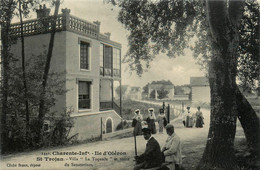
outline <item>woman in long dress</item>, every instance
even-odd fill
[[[186,123],[186,127],[190,128],[193,127],[193,121],[192,116],[190,112],[190,108],[188,105],[187,110]]]
[[[152,132],[152,134],[156,134],[156,129],[155,122],[156,118],[154,113],[154,109],[153,108],[149,108],[148,110],[149,114],[149,116],[147,120],[148,120],[147,123],[148,123],[148,127]]]
[[[203,121],[204,118],[202,112],[200,110],[200,106],[196,108],[199,110],[196,112],[196,127],[198,128],[202,128],[204,123],[204,119]]]
[[[143,119],[143,116],[141,114],[139,109],[138,108],[135,112],[135,116],[133,117],[133,121],[135,121],[134,129],[134,133],[136,136],[141,135],[142,135],[142,124],[141,123]]]
[[[160,114],[158,116],[157,121],[158,119],[159,129],[159,133],[163,133],[163,130],[165,123],[168,124],[166,123],[167,121],[167,120],[163,109],[160,109]]]

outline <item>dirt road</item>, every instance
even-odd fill
[[[116,139],[105,141],[101,141],[93,143],[82,144],[75,146],[54,148],[30,152],[26,152],[13,155],[4,156],[1,160],[1,170],[13,170],[22,169],[26,170],[33,169],[74,169],[98,169],[102,170],[115,169],[121,170],[128,169],[133,169],[134,163],[133,159],[134,155],[134,137],[128,137],[130,138]],[[196,138],[204,138],[206,139],[208,131],[209,121],[209,110],[202,110],[205,120],[205,124],[204,128],[184,128],[182,124],[182,118],[178,118],[171,122],[175,127],[175,131],[181,138],[182,142],[190,142]],[[142,136],[137,136],[137,148],[138,154],[144,153],[146,142]],[[152,135],[157,139],[162,147],[167,137],[167,133],[159,134]],[[193,107],[191,110],[192,113],[196,111]]]

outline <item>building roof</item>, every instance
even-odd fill
[[[86,20],[76,17],[70,14],[70,9],[64,8],[66,9],[62,9],[62,14],[58,14],[56,21],[56,27],[55,31],[57,32],[62,31],[67,31],[82,35],[91,38],[99,40],[99,41],[107,43],[118,48],[121,48],[121,44],[110,39],[111,33],[103,33],[105,34],[100,33],[100,29],[101,23],[98,21],[90,22]],[[52,28],[53,27],[50,27],[53,17],[54,16],[49,16],[49,9],[44,6],[44,8],[39,7],[41,8],[37,10],[37,18],[24,21],[23,22],[24,32],[24,36],[30,36],[40,34],[50,33]],[[21,32],[20,29],[21,25],[20,22],[16,22],[18,23],[12,23],[11,25],[10,32],[11,36],[16,37],[20,37]]]
[[[207,77],[190,77],[190,85],[193,86],[209,86],[209,82]]]

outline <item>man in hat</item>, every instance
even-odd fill
[[[145,152],[139,156],[135,156],[136,161],[136,165],[134,168],[134,170],[145,169],[147,169],[155,167],[160,167],[163,161],[162,155],[160,150],[160,146],[156,139],[151,135],[151,130],[147,128],[143,128],[142,130],[144,138],[147,142]]]
[[[166,131],[169,137],[168,137],[164,146],[162,149],[162,151],[165,157],[165,162],[168,163],[170,164],[166,166],[171,170],[179,170],[181,167],[182,162],[181,145],[180,139],[178,135],[174,132],[174,126],[171,124],[167,124],[166,127]]]

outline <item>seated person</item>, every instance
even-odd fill
[[[136,161],[136,165],[134,168],[134,170],[145,169],[147,169],[155,167],[160,167],[162,163],[163,160],[162,155],[160,150],[160,146],[156,139],[155,138],[151,136],[151,130],[147,128],[143,128],[142,130],[144,138],[147,142],[145,152],[139,156],[135,156]]]
[[[178,135],[174,132],[174,126],[171,124],[167,124],[166,127],[166,131],[169,137],[168,137],[164,146],[162,149],[162,151],[165,157],[165,162],[168,163],[170,164],[166,166],[169,168],[167,169],[174,170],[178,170],[181,168],[182,162],[181,145],[180,139]]]

